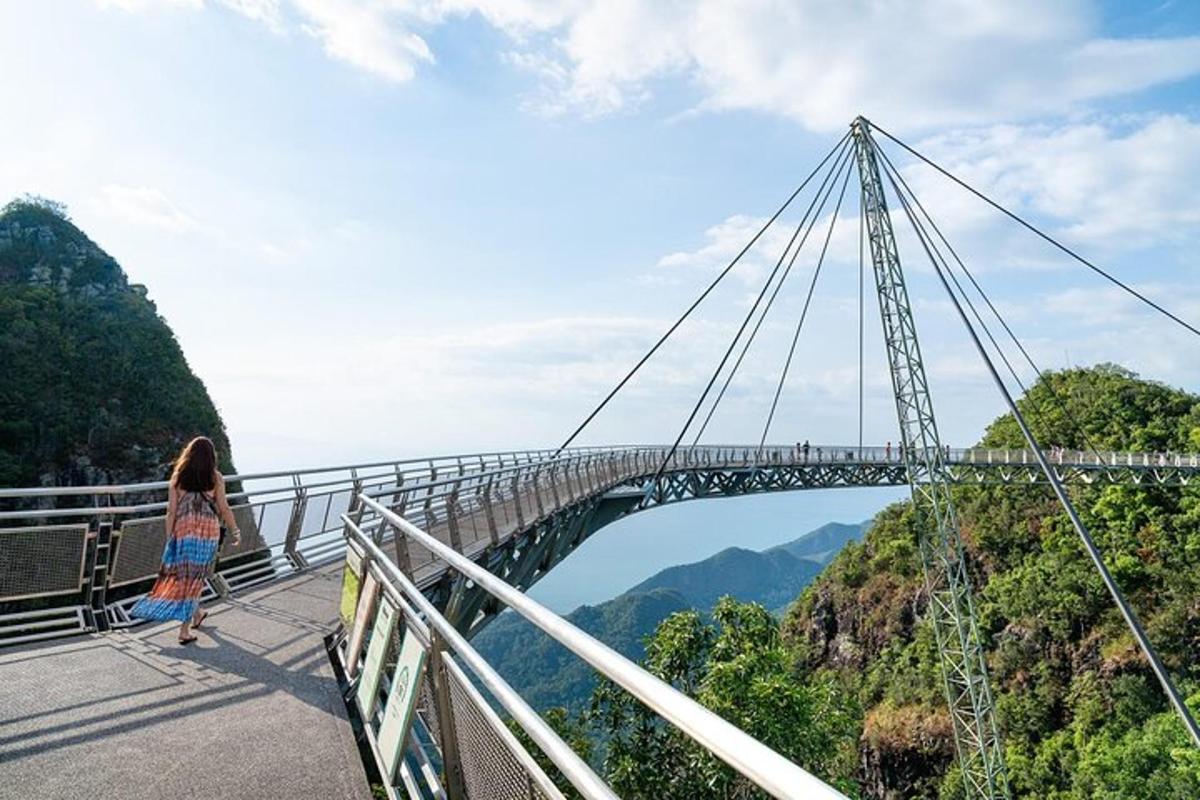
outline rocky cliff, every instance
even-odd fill
[[[225,471],[232,469],[230,448],[222,420],[200,379],[191,371],[175,337],[142,286],[129,283],[120,265],[74,225],[59,205],[34,197],[7,204],[0,215],[0,486],[120,483],[163,478],[180,447],[195,434],[209,435],[217,445]]]

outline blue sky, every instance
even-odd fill
[[[1200,202],[1200,7],[1193,3],[784,2],[509,0],[64,0],[0,5],[0,197],[35,192],[67,202],[75,220],[149,290],[225,416],[240,469],[556,443],[625,370],[861,112],[913,142],[1193,322],[1200,318],[1196,252]],[[906,173],[1044,367],[1114,360],[1153,378],[1200,391],[1200,359],[1191,340],[901,157]],[[850,441],[856,432],[856,213],[850,204],[778,415],[777,438]],[[748,262],[589,434],[592,442],[672,439],[774,256],[765,251]],[[943,434],[954,443],[971,442],[1002,407],[927,270],[902,239]],[[756,439],[812,265],[803,258],[711,430],[713,440]],[[868,440],[896,438],[877,321],[868,317]],[[815,494],[793,500],[797,524],[767,539],[782,541],[834,516],[855,522],[883,501],[863,499],[863,513]],[[753,506],[713,504],[710,532],[755,526]],[[696,558],[738,537],[706,536]]]

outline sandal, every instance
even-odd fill
[[[192,643],[196,641],[198,637],[192,636],[188,636],[190,637],[177,639],[180,645],[187,645]]]
[[[208,615],[208,611],[202,611],[197,618],[195,618],[191,625],[192,628],[199,628],[206,619]]]

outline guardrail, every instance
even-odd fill
[[[385,530],[418,543],[464,578],[471,581],[554,639],[754,784],[776,798],[822,798],[845,800],[842,794],[685,695],[504,582],[468,558],[370,497],[361,496],[364,510],[375,515],[357,521],[345,515],[346,537],[361,547],[382,576],[402,595],[401,600],[417,606],[428,626],[435,629],[471,667],[513,717],[585,799],[616,797],[546,726],[437,611],[400,569],[393,565],[380,546]],[[445,714],[437,723],[442,735],[441,758],[463,758],[462,749],[448,740]],[[475,790],[465,784],[465,797],[500,798],[493,783]],[[375,750],[382,774],[390,778],[388,754]],[[356,649],[351,643],[358,637],[353,633],[344,652],[350,653],[346,663],[358,665]],[[447,775],[466,772],[449,762],[446,766]],[[367,536],[363,529],[374,528],[377,540]],[[447,657],[441,651],[432,658],[435,663]],[[366,613],[354,626],[364,625]],[[434,675],[434,692],[440,678]]]
[[[352,498],[361,494],[379,501],[458,551],[473,557],[575,502],[627,482],[640,486],[658,470],[669,448],[657,445],[498,452],[227,476],[231,500],[244,535],[240,548],[223,547],[206,597],[230,593],[338,557],[344,548],[340,516],[352,509]],[[113,486],[0,488],[0,644],[30,641],[64,634],[132,624],[128,610],[156,574],[165,538],[166,482]],[[800,444],[767,446],[715,445],[679,448],[667,466],[668,472],[799,466],[902,464],[902,448]],[[1175,476],[1175,482],[1187,482],[1200,467],[1197,454],[1089,452],[1048,450],[1050,463],[1062,467],[1064,478],[1114,475]],[[947,447],[942,459],[965,480],[987,479],[994,466],[1027,468],[1034,481],[1040,474],[1032,451]],[[403,537],[395,541],[397,563],[424,589],[441,568],[425,548],[409,552]]]
[[[166,481],[126,485],[0,489],[0,646],[88,631],[100,631],[133,623],[127,612],[157,574],[165,539]],[[472,481],[563,470],[602,448],[575,448],[557,455],[548,450],[485,453],[278,472],[229,475],[226,483],[239,489],[228,494],[244,536],[238,549],[227,543],[220,553],[204,598],[235,592],[340,556],[344,547],[340,515],[350,509],[351,498],[363,491],[408,502],[428,520],[454,518],[458,492]]]

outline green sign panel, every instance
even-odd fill
[[[403,753],[418,696],[426,658],[426,650],[412,631],[406,629],[379,732],[378,745],[389,780],[393,779]]]
[[[397,625],[399,611],[390,598],[386,595],[381,595],[378,609],[356,697],[363,720],[369,723],[374,713],[382,670],[387,656],[390,641]]]
[[[347,545],[346,562],[343,573],[343,580],[340,604],[340,617],[344,626],[349,629],[352,624],[356,609],[362,580],[363,562],[362,555],[351,545]]]

